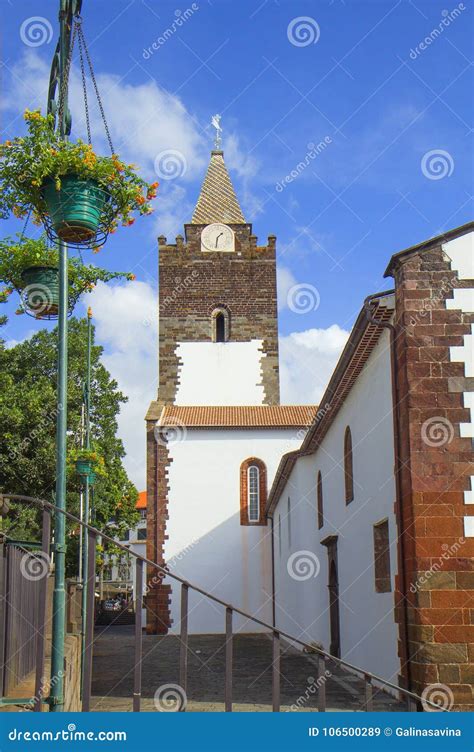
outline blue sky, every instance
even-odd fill
[[[156,156],[171,149],[178,160],[178,176],[161,182],[155,215],[117,233],[96,260],[108,267],[134,271],[145,287],[139,288],[152,301],[157,282],[157,234],[165,233],[171,243],[191,214],[212,146],[210,115],[222,112],[223,148],[244,213],[263,244],[268,234],[276,234],[282,289],[280,328],[283,338],[316,330],[335,332],[349,330],[366,294],[392,286],[382,275],[391,254],[472,218],[472,69],[473,21],[470,3],[438,1],[363,1],[201,0],[196,3],[143,0],[83,1],[84,28],[101,88],[116,150],[141,166],[147,177],[156,179]],[[24,107],[44,106],[46,83],[57,30],[56,1],[35,2],[2,3],[3,113],[4,138],[14,135],[23,127],[19,114]],[[284,297],[295,282],[313,286],[319,293],[320,307],[302,315],[291,310]],[[30,318],[12,316],[5,336],[19,340],[39,325]],[[73,74],[73,134],[84,135],[79,85]],[[92,113],[97,150],[106,148],[96,111]],[[313,159],[308,157],[308,145],[326,140],[326,147]],[[28,36],[32,17],[40,15],[40,37]],[[284,180],[305,158],[309,163],[291,183]],[[105,345],[112,355],[117,342],[103,327]],[[17,224],[5,221],[4,234],[17,230]],[[424,50],[418,46],[429,36]]]

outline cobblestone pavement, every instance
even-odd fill
[[[92,697],[91,709],[97,711],[132,711],[134,643],[133,627],[123,626],[97,630],[94,647]],[[271,711],[272,693],[272,644],[268,635],[235,635],[233,650],[233,691],[234,711]],[[223,711],[225,657],[223,635],[193,635],[189,637],[187,711]],[[143,636],[142,710],[156,711],[154,700],[155,692],[166,685],[179,683],[179,657],[180,641],[178,636]],[[318,672],[313,658],[287,645],[283,645],[281,661],[281,710],[296,710],[310,712],[317,710],[317,695],[314,684]],[[361,711],[363,707],[363,682],[331,664],[327,668],[332,672],[326,683],[327,710]],[[384,693],[374,693],[374,709],[394,711],[404,709],[396,700]]]

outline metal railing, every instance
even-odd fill
[[[447,710],[413,692],[337,657],[258,618],[174,574],[166,568],[132,551],[112,537],[47,501],[22,495],[3,494],[4,498],[16,502],[36,504],[43,512],[42,550],[48,553],[51,518],[51,512],[59,512],[77,525],[81,525],[86,529],[89,543],[88,550],[88,576],[85,584],[87,615],[85,629],[85,644],[83,672],[82,712],[90,711],[91,698],[96,567],[96,547],[98,538],[112,543],[136,559],[135,588],[135,633],[133,704],[133,712],[139,712],[141,708],[142,678],[142,639],[143,569],[145,565],[159,572],[162,579],[169,577],[181,584],[180,649],[179,670],[180,686],[186,693],[188,676],[188,613],[189,591],[191,590],[224,607],[223,631],[225,635],[225,671],[224,704],[226,712],[233,712],[232,688],[233,682],[233,615],[238,614],[269,631],[272,637],[272,707],[274,712],[280,712],[280,678],[281,638],[300,646],[317,655],[318,680],[317,685],[317,704],[319,713],[326,711],[326,686],[323,677],[327,675],[327,666],[332,663],[351,673],[364,682],[364,711],[374,710],[374,691],[390,691],[390,696],[400,694],[406,703],[406,711],[415,712],[428,705],[437,710]],[[34,711],[41,711],[41,702],[48,702],[43,697],[42,681],[44,665],[44,623],[38,628],[35,698]],[[43,587],[43,618],[46,600],[45,587]]]

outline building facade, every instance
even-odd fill
[[[271,555],[267,544],[266,495],[282,453],[298,446],[316,411],[314,407],[279,406],[279,388],[275,237],[270,235],[266,245],[259,245],[239,206],[221,151],[213,151],[192,220],[171,246],[163,236],[159,240],[159,391],[147,414],[147,439],[148,557],[187,579],[192,579],[198,565],[201,586],[226,601],[271,619]],[[168,578],[162,581],[150,570],[147,597],[147,630],[154,634],[179,628],[180,593]],[[190,631],[217,632],[225,615],[192,601],[190,605]],[[240,477],[248,490],[244,503],[241,498]],[[222,569],[223,578],[216,583],[216,569]],[[252,497],[252,513],[247,511]]]
[[[279,400],[275,236],[261,246],[240,209],[221,152],[214,150],[191,223],[173,245],[159,237],[159,389],[147,413],[147,557],[216,596],[299,639],[316,644],[351,663],[421,693],[428,684],[446,684],[457,708],[473,708],[474,518],[473,408],[474,380],[474,222],[393,255],[385,275],[393,279],[394,290],[368,296],[319,406],[281,406]],[[180,594],[170,577],[158,578],[149,570],[146,603],[149,634],[179,630]],[[223,633],[225,612],[192,595],[189,606],[189,632]],[[255,626],[241,618],[235,628],[255,632]]]
[[[130,593],[135,604],[136,560],[134,556],[126,553],[109,554],[104,553],[104,566],[102,572],[102,589],[108,597],[120,592]],[[135,554],[144,557],[146,556],[146,537],[147,533],[146,514],[146,491],[141,491],[139,495],[136,508],[140,516],[137,525],[127,531],[123,538],[117,537],[117,541],[128,548],[131,554]],[[146,577],[144,573],[143,587],[146,587]]]
[[[275,562],[276,625],[307,641],[315,641],[334,654],[421,694],[426,687],[442,683],[457,710],[473,708],[474,499],[473,422],[474,358],[474,222],[395,255],[385,274],[394,278],[395,291],[368,297],[321,402],[331,408],[310,428],[299,450],[283,456],[269,496],[267,514],[274,520],[275,548],[280,552]]]

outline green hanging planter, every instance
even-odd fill
[[[39,266],[32,266],[26,268],[22,271],[21,276],[24,286],[21,291],[21,295],[24,306],[27,312],[38,318],[49,318],[58,316],[59,306],[59,270],[57,267]]]
[[[81,486],[84,486],[87,479],[89,487],[91,487],[95,485],[96,479],[96,473],[91,469],[89,473],[89,474],[82,473],[78,473],[81,484]]]
[[[76,469],[76,473],[81,476],[87,476],[90,478],[92,474],[95,480],[95,474],[92,469],[93,464],[92,460],[86,459],[77,459],[75,465]]]
[[[62,241],[73,244],[89,244],[93,242],[99,230],[104,211],[109,198],[108,194],[94,180],[83,180],[74,175],[66,175],[61,178],[61,188],[57,190],[53,179],[45,179],[42,191],[48,214],[54,231]]]

